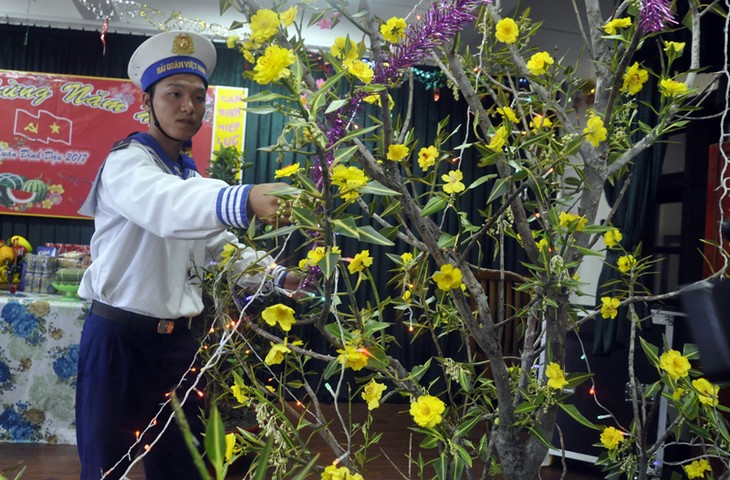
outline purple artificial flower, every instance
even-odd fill
[[[404,42],[391,47],[391,55],[383,62],[379,62],[376,68],[374,78],[374,83],[386,83],[397,79],[400,70],[411,67],[428,56],[432,49],[452,39],[461,29],[463,25],[476,19],[476,8],[491,2],[491,0],[442,0],[432,4],[423,23],[411,25],[407,29]]]
[[[642,0],[640,12],[640,28],[643,33],[651,33],[659,31],[668,25],[676,25],[677,23],[673,16],[670,6],[672,0]]]

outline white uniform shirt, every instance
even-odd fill
[[[201,280],[195,272],[219,259],[226,243],[238,243],[236,236],[226,230],[228,226],[244,227],[248,224],[245,213],[248,186],[231,186],[220,180],[200,177],[195,171],[186,179],[164,170],[165,166],[153,149],[133,141],[127,147],[112,151],[107,158],[91,192],[91,210],[80,210],[95,217],[95,231],[91,240],[92,263],[84,275],[79,290],[79,296],[130,311],[158,318],[193,317],[203,310]],[[272,259],[247,247],[242,250],[237,270],[257,261],[263,266],[271,265]],[[259,274],[238,282],[259,283],[263,277]],[[276,275],[283,278],[278,268]]]

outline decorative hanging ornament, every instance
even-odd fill
[[[103,46],[103,55],[105,55],[106,51],[106,41],[105,37],[107,32],[108,32],[109,22],[109,18],[110,17],[106,16],[103,21],[102,26],[100,38]]]

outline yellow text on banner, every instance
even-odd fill
[[[212,143],[212,152],[225,147],[236,147],[242,152],[244,148],[244,140],[246,113],[244,109],[244,100],[247,95],[247,89],[238,87],[215,86],[215,110]]]

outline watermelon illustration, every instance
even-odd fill
[[[34,194],[32,202],[41,202],[47,198],[48,194],[48,185],[40,179],[34,179],[28,180],[22,185],[21,191],[28,192]]]
[[[13,190],[21,190],[26,181],[26,177],[8,172],[0,173],[0,206],[9,207],[15,205],[16,201],[7,193]]]

